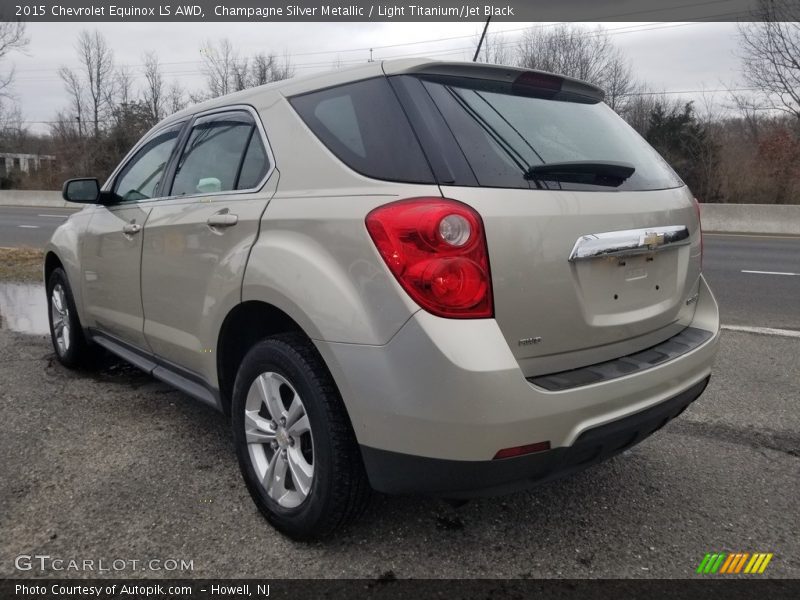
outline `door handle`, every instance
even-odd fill
[[[141,230],[141,226],[135,223],[136,222],[132,222],[124,225],[122,229],[123,233],[129,235],[138,234]]]
[[[238,221],[238,215],[227,213],[219,213],[212,215],[206,220],[209,227],[218,228],[230,227],[236,225]]]

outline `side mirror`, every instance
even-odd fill
[[[99,181],[95,178],[79,178],[77,179],[71,179],[65,182],[62,189],[62,197],[68,202],[93,204],[100,202],[100,186]]]

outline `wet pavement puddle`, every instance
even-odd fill
[[[0,329],[7,329],[13,331],[31,334],[46,334],[50,331],[47,313],[47,302],[43,284],[0,282]]]

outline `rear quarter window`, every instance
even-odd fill
[[[386,78],[380,77],[304,94],[291,98],[290,103],[318,139],[340,160],[356,172],[369,177],[385,180],[418,183],[434,183],[434,178],[424,154],[399,103]]]

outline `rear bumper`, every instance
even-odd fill
[[[719,341],[718,307],[705,281],[701,277],[695,314],[686,326],[709,333],[705,340],[683,354],[654,364],[649,368],[566,389],[550,390],[527,380],[494,319],[456,320],[438,318],[423,311],[416,313],[385,346],[370,346],[315,341],[340,390],[363,453],[370,481],[376,489],[447,494],[464,490],[463,478],[476,482],[483,476],[489,489],[513,488],[512,481],[542,480],[575,468],[577,445],[630,417],[685,401],[684,407],[700,394],[709,377]],[[552,450],[546,454],[493,461],[498,450],[548,441]],[[598,456],[603,457],[614,451],[604,449]]]
[[[681,413],[702,394],[710,379],[706,378],[680,394],[655,406],[613,422],[584,431],[572,445],[516,458],[485,461],[461,461],[436,459],[398,453],[361,446],[362,453],[372,486],[378,491],[393,494],[416,493],[445,496],[451,498],[465,498],[496,495],[526,489],[547,481],[568,475],[611,457],[642,441]]]

